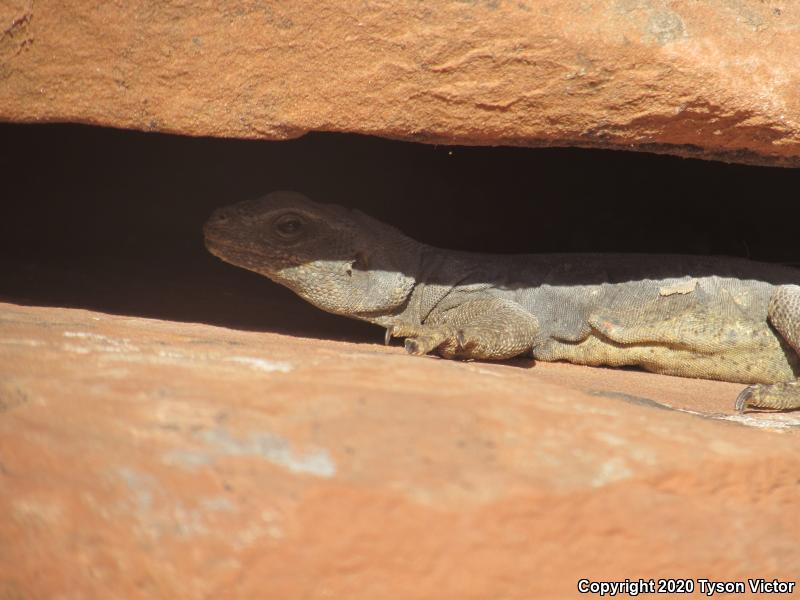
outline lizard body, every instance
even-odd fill
[[[800,270],[734,258],[673,255],[555,254],[503,256],[444,250],[416,242],[395,229],[357,211],[333,205],[317,204],[294,192],[274,192],[259,200],[244,202],[216,211],[205,225],[206,246],[225,261],[260,273],[284,285],[323,310],[372,322],[387,329],[387,337],[406,337],[405,348],[414,355],[435,352],[446,358],[501,360],[524,354],[546,361],[563,360],[583,365],[637,366],[653,372],[750,384],[737,399],[738,410],[748,405],[775,408],[800,408]]]

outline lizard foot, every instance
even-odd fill
[[[421,355],[435,351],[444,358],[462,360],[505,360],[530,351],[539,330],[538,319],[515,302],[498,298],[488,298],[468,301],[441,313],[421,324],[402,322],[394,323],[387,329],[386,338],[405,337],[405,348],[410,354]]]
[[[749,406],[770,409],[783,410],[800,409],[800,381],[783,382],[772,384],[757,384],[746,387],[736,398],[735,407],[737,412],[741,412]]]

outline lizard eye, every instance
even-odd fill
[[[303,220],[298,215],[289,213],[281,216],[275,221],[273,227],[280,237],[287,239],[292,239],[296,238],[302,233],[304,225]]]

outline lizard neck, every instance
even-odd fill
[[[395,311],[386,314],[373,316],[370,321],[385,328],[398,323],[415,324],[422,324],[436,307],[444,300],[464,281],[474,274],[474,266],[463,258],[465,254],[421,244],[416,247],[417,264],[413,271],[414,284],[404,304]]]

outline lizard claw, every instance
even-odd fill
[[[751,399],[756,388],[757,387],[752,385],[747,387],[743,390],[739,394],[736,399],[735,406],[736,411],[740,413],[744,410],[747,405],[748,401]]]
[[[463,349],[466,344],[466,338],[463,330],[458,330],[455,335],[456,340],[459,349]]]
[[[391,326],[386,328],[386,330],[384,339],[384,343],[387,347],[389,345],[391,340],[394,335],[394,326]]]

